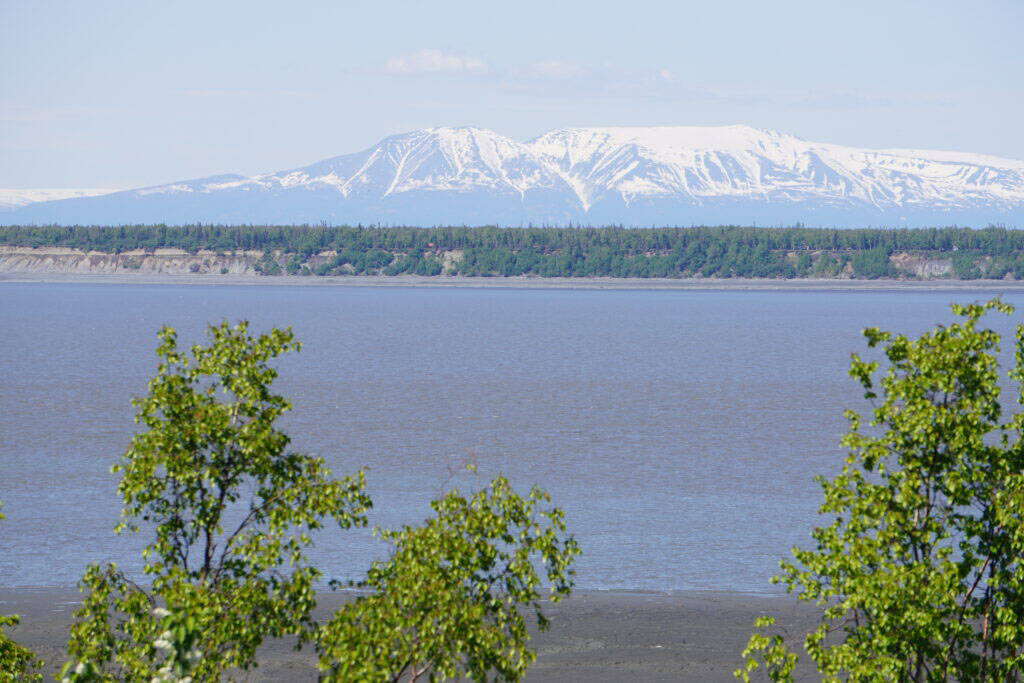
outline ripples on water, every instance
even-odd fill
[[[322,454],[337,474],[368,466],[369,488],[375,502],[371,523],[390,527],[426,518],[428,501],[447,485],[474,488],[501,471],[522,489],[536,482],[552,494],[582,546],[577,583],[582,588],[777,590],[766,582],[791,545],[806,543],[820,495],[813,474],[835,472],[842,455],[836,443],[845,429],[842,409],[864,405],[846,370],[850,352],[864,349],[859,330],[869,324],[916,333],[949,318],[948,302],[986,298],[987,292],[764,292],[535,290],[60,284],[0,284],[0,496],[9,519],[0,526],[0,585],[71,585],[89,560],[110,560],[137,569],[140,539],[111,534],[119,508],[110,466],[124,449],[134,428],[129,398],[142,394],[155,368],[156,329],[164,323],[177,327],[185,344],[200,340],[205,323],[248,318],[257,330],[290,324],[304,344],[303,352],[280,362],[278,388],[295,407],[282,423],[297,449]],[[354,578],[385,550],[364,531],[321,534],[312,555],[328,576]],[[478,464],[479,477],[449,474],[468,459]]]

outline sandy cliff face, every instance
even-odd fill
[[[903,253],[895,253],[889,258],[893,265],[912,274],[920,279],[933,279],[954,278],[954,273],[951,258],[931,258]]]
[[[132,250],[116,254],[63,247],[43,247],[39,248],[0,246],[0,273],[132,274],[155,274],[176,275],[183,274],[262,275],[256,265],[264,260],[264,252],[257,250],[218,253],[210,250],[200,250],[194,254],[184,250],[173,248],[159,248],[154,251]],[[462,255],[462,251],[456,250],[439,253],[445,273],[452,273]],[[324,251],[310,257],[303,263],[311,270],[329,261],[337,254],[333,251]],[[275,251],[273,258],[281,270],[276,277],[296,277],[287,274],[285,268],[291,256]]]
[[[219,273],[228,274],[255,274],[254,266],[263,254],[258,251],[251,251],[219,254],[212,251],[201,250],[194,254],[178,249],[169,248],[157,249],[153,252],[134,250],[116,254],[57,247],[36,248],[0,246],[0,272],[6,273],[27,272],[77,273],[84,274],[94,273],[197,274]]]
[[[117,254],[60,247],[45,247],[39,248],[0,246],[0,273],[141,274],[187,275],[192,274],[260,275],[256,266],[263,258],[263,252],[257,250],[219,253],[202,249],[194,254],[181,249],[163,248],[150,252],[139,250],[128,251]],[[892,264],[922,280],[955,278],[951,259],[895,252],[891,257]],[[464,252],[456,250],[439,253],[444,273],[450,275],[455,273]],[[326,251],[314,255],[305,261],[305,265],[312,270],[331,260],[336,252]],[[274,259],[282,270],[277,277],[298,277],[288,275],[285,271],[289,256],[275,252]],[[852,269],[848,266],[839,279],[854,277]]]

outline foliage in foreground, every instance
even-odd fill
[[[290,405],[269,390],[276,373],[267,360],[300,347],[287,329],[250,338],[245,322],[231,328],[225,323],[209,329],[210,346],[193,346],[190,357],[178,348],[175,331],[163,327],[157,352],[161,360],[147,397],[136,400],[138,422],[144,426],[113,470],[122,476],[118,489],[125,503],[119,530],[137,531],[142,522],[156,535],[143,552],[149,590],[135,583],[114,566],[91,565],[81,583],[86,596],[73,624],[64,676],[69,680],[148,680],[166,670],[168,633],[202,633],[184,652],[192,652],[192,676],[198,680],[216,680],[225,669],[253,667],[255,650],[266,638],[292,634],[305,638],[315,628],[309,614],[315,603],[314,584],[321,572],[306,562],[304,551],[311,541],[308,533],[332,519],[341,529],[363,524],[370,502],[363,490],[363,474],[335,480],[319,458],[287,451],[289,438],[272,424]],[[171,621],[187,617],[185,632]],[[181,660],[171,666],[182,671]]]
[[[801,600],[822,606],[820,625],[805,637],[804,648],[825,680],[974,681],[1020,681],[1024,657],[1024,412],[1003,420],[999,399],[998,332],[978,326],[986,310],[1010,313],[1012,308],[995,300],[983,305],[952,306],[963,320],[913,339],[873,328],[863,331],[869,347],[882,347],[889,366],[879,381],[877,364],[853,355],[850,371],[874,406],[868,429],[862,429],[862,416],[848,410],[850,430],[841,443],[850,450],[841,473],[832,480],[819,478],[825,497],[819,511],[832,521],[813,530],[815,549],[793,549],[794,561],[782,561],[780,581]],[[744,653],[745,667],[735,672],[744,681],[760,670],[772,680],[791,681],[797,656],[773,628],[773,619],[763,618]],[[1018,402],[1024,402],[1024,324],[1016,330],[1016,364],[1009,374],[1018,384]]]
[[[32,670],[42,666],[43,662],[37,659],[33,652],[9,638],[1,629],[17,626],[20,622],[19,615],[0,615],[0,681],[37,681],[42,680],[42,675]],[[4,519],[4,515],[0,512],[0,522]]]
[[[37,659],[34,653],[29,649],[19,644],[0,631],[0,681],[42,681],[42,675],[32,670],[43,666],[43,662]],[[19,615],[0,615],[0,629],[17,626],[20,622]]]
[[[319,571],[305,561],[311,533],[332,519],[341,529],[365,524],[370,498],[365,494],[363,474],[334,480],[319,458],[288,452],[289,439],[273,423],[290,405],[269,389],[277,373],[267,363],[282,352],[300,349],[289,329],[251,337],[244,323],[209,327],[210,345],[179,351],[175,331],[163,327],[157,352],[161,360],[146,397],[135,401],[142,430],[112,471],[122,473],[118,489],[125,503],[118,531],[152,529],[155,536],[143,552],[148,589],[134,582],[115,566],[90,565],[80,585],[87,596],[75,614],[64,681],[214,681],[230,670],[255,667],[255,650],[268,638],[295,635],[300,645],[316,638],[321,666],[330,680],[373,680],[464,675],[517,681],[534,658],[520,606],[532,606],[541,629],[547,625],[540,608],[543,565],[553,602],[570,593],[577,544],[565,531],[563,515],[538,488],[521,498],[501,476],[468,500],[454,491],[432,504],[437,515],[420,527],[379,533],[395,545],[392,559],[374,564],[361,586],[374,592],[344,606],[330,623],[321,627],[311,617]]]
[[[379,680],[390,681],[462,677],[484,682],[492,671],[499,680],[518,681],[537,656],[528,646],[527,619],[519,611],[520,604],[531,606],[541,631],[549,625],[540,607],[542,578],[537,573],[538,564],[545,568],[552,603],[569,594],[572,584],[572,562],[579,549],[573,538],[564,536],[563,512],[557,508],[545,509],[550,496],[534,487],[525,499],[512,491],[507,480],[501,477],[467,500],[455,490],[431,504],[437,515],[421,526],[379,533],[395,545],[391,559],[375,563],[360,587],[374,591],[343,606],[321,630],[318,644],[321,668],[326,671],[326,681]]]

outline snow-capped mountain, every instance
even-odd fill
[[[556,167],[575,191],[583,208],[593,215],[613,216],[631,213],[660,222],[678,212],[698,217],[699,222],[780,224],[798,221],[814,224],[903,224],[1004,222],[1013,215],[1012,222],[1024,224],[1024,162],[978,155],[902,150],[866,150],[805,141],[794,136],[742,126],[716,127],[565,129],[543,135],[528,145],[547,164]]]
[[[0,189],[0,211],[9,210],[35,203],[47,201],[52,201],[70,198],[95,196],[112,193],[116,189]]]
[[[439,225],[443,224],[558,225],[572,224],[679,225],[703,224],[816,225],[985,225],[993,223],[1024,227],[1024,161],[972,154],[909,150],[869,150],[805,141],[792,135],[744,126],[717,127],[577,128],[555,130],[524,143],[478,128],[434,128],[393,136],[362,152],[335,157],[305,167],[256,176],[225,175],[98,196],[41,202],[0,214],[2,223],[294,223]]]

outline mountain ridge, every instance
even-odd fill
[[[335,156],[305,166],[251,176],[225,174],[97,196],[39,202],[0,213],[0,223],[257,223],[408,224],[595,225],[794,224],[848,227],[859,225],[904,226],[999,223],[1024,227],[1024,161],[971,153],[897,149],[866,149],[810,141],[779,131],[737,126],[600,127],[560,128],[521,143],[489,130],[469,126],[428,128],[390,136],[360,152]]]

